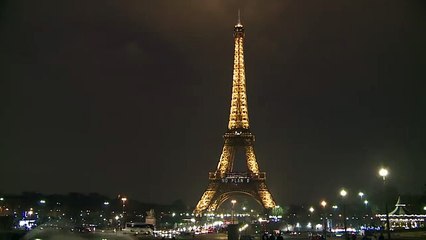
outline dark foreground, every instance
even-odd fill
[[[0,240],[71,240],[84,240],[88,239],[97,240],[159,240],[162,238],[156,238],[149,236],[126,235],[121,233],[76,233],[61,231],[32,231],[30,232],[0,232]],[[204,234],[202,235],[196,235],[195,237],[189,236],[178,236],[177,240],[227,240],[227,234]],[[426,232],[414,232],[409,233],[394,233],[392,236],[392,240],[426,240]],[[285,239],[291,239],[300,240],[304,239],[308,240],[310,238],[306,235],[302,234],[295,236],[284,236]],[[329,237],[328,240],[343,240],[343,237]],[[255,240],[260,240],[260,236],[253,236]],[[358,235],[357,239],[360,240],[362,237]],[[372,240],[377,240],[373,238]]]

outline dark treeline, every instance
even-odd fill
[[[73,212],[88,211],[96,212],[106,210],[119,212],[123,211],[123,204],[120,198],[112,198],[96,193],[82,194],[84,193],[71,192],[67,194],[45,194],[34,192],[23,192],[20,194],[0,194],[9,207],[13,209],[28,209],[32,208],[61,209],[67,212]],[[145,212],[153,208],[157,213],[175,211],[182,212],[189,211],[189,209],[182,200],[176,200],[169,204],[144,203],[130,198],[127,198],[125,205],[126,212],[131,212],[135,211],[140,212]]]

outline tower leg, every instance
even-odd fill
[[[196,215],[200,215],[205,211],[208,209],[212,202],[212,200],[216,194],[218,186],[216,183],[212,182],[210,182],[207,188],[207,189],[202,196],[195,209],[194,212]]]

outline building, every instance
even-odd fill
[[[426,214],[413,214],[408,210],[407,209],[406,204],[402,203],[400,198],[399,196],[397,202],[395,205],[395,209],[388,214],[389,216],[390,229],[406,229],[421,228],[425,227]],[[377,217],[380,218],[381,222],[386,223],[386,214],[378,214]]]

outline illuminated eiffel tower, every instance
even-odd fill
[[[250,130],[247,103],[245,73],[243,48],[244,36],[244,29],[239,16],[237,25],[234,28],[234,40],[235,44],[232,95],[231,105],[228,128],[224,135],[224,144],[222,152],[217,168],[215,172],[209,172],[209,184],[193,212],[198,216],[207,211],[209,212],[214,211],[234,194],[242,194],[250,196],[253,198],[266,209],[270,209],[275,207],[275,203],[266,185],[266,173],[259,170],[254,150],[254,145],[255,137]],[[238,150],[244,151],[247,165],[247,171],[243,172],[234,172],[233,168],[235,155]]]

